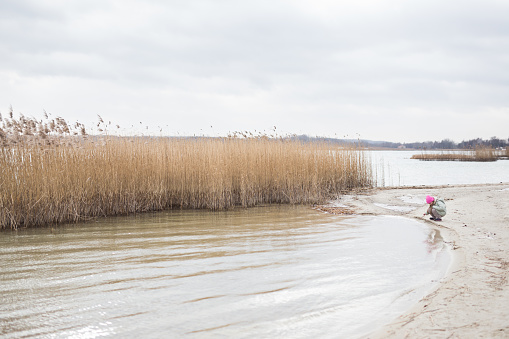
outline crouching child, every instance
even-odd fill
[[[425,215],[431,215],[430,219],[436,221],[442,221],[442,216],[443,218],[446,214],[446,205],[443,199],[433,197],[428,195],[426,198],[426,203],[430,204]]]

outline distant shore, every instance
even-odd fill
[[[347,206],[345,209],[356,214],[381,215],[400,215],[423,220],[439,230],[453,254],[453,263],[449,272],[433,292],[421,300],[408,312],[396,319],[390,324],[371,334],[366,338],[450,338],[509,337],[509,308],[507,302],[509,298],[509,238],[509,182],[498,184],[485,184],[446,186],[423,186],[396,188],[378,188],[365,193],[346,195],[336,202],[339,206]],[[448,213],[442,222],[434,222],[423,216],[427,206],[424,199],[427,194],[445,198]],[[406,213],[412,206],[416,209]]]

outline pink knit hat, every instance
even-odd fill
[[[428,204],[432,203],[435,199],[431,196],[428,195],[426,198],[426,203]]]

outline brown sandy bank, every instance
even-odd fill
[[[396,319],[390,324],[371,334],[366,338],[509,338],[509,183],[495,184],[398,188],[389,189],[382,188],[363,193],[348,195],[334,203],[345,207],[357,214],[388,215],[400,215],[424,220],[437,228],[452,251],[454,261],[448,274],[433,292],[418,302],[412,310]],[[427,194],[444,198],[447,205],[447,214],[441,222],[430,221],[429,216],[423,217],[426,207],[425,198]]]

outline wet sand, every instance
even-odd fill
[[[329,211],[335,213],[349,213],[375,215],[399,215],[422,220],[437,228],[453,253],[453,262],[448,273],[435,290],[417,303],[412,309],[386,326],[371,334],[366,338],[509,338],[509,183],[495,184],[445,186],[427,186],[395,188],[380,188],[365,192],[344,196],[329,207]],[[444,198],[447,206],[447,214],[441,222],[430,221],[428,216],[423,216],[428,205],[424,202],[427,194]]]

